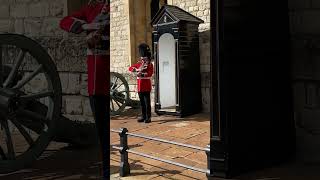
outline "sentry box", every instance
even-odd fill
[[[165,5],[158,12],[152,20],[153,29],[153,40],[155,60],[155,112],[158,114],[169,114],[176,115],[181,117],[194,114],[201,111],[201,83],[200,68],[199,45],[199,34],[198,30],[199,24],[204,22],[202,20],[183,10],[175,6]]]

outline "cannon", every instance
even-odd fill
[[[135,109],[140,107],[140,102],[137,100],[130,99],[130,94],[129,87],[128,83],[125,78],[124,76],[119,73],[115,72],[110,72],[110,115],[113,116],[119,115],[124,111],[126,107],[130,106]]]
[[[44,48],[35,41],[25,36],[16,34],[0,34],[0,174],[12,172],[30,166],[42,153],[47,147],[51,141],[67,143],[77,147],[97,146],[98,140],[95,124],[91,123],[70,120],[62,115],[61,111],[62,101],[62,91],[60,79],[55,65],[51,58]],[[125,110],[125,106],[139,107],[139,101],[131,100],[128,93],[130,93],[128,83],[124,77],[120,74],[115,72],[110,72],[110,116],[118,115]]]
[[[94,146],[98,144],[98,139],[95,124],[77,121],[73,121],[63,116],[61,112],[62,100],[62,91],[60,79],[55,65],[51,58],[44,48],[35,41],[25,36],[16,34],[0,34],[0,174],[12,172],[30,166],[42,153],[47,147],[51,141],[67,143],[77,147],[83,147]],[[115,72],[110,72],[110,115],[118,115],[125,110],[125,106],[139,107],[139,102],[129,98],[129,85],[125,78],[120,74]]]
[[[51,141],[63,142],[76,146],[91,146],[99,144],[94,123],[89,123],[69,120],[61,114],[62,94],[61,83],[57,69],[51,58],[42,46],[33,40],[22,35],[14,34],[0,34],[0,173],[7,173],[24,168],[32,164],[42,153],[47,147]],[[117,92],[118,95],[123,92]]]

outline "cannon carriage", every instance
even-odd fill
[[[88,146],[97,145],[98,141],[94,123],[89,123],[70,120],[62,115],[61,111],[62,101],[62,91],[60,79],[55,65],[51,58],[42,46],[33,40],[22,35],[14,34],[0,34],[0,173],[7,173],[25,168],[33,163],[42,153],[47,147],[51,141],[63,142],[78,146]],[[115,115],[119,114],[129,105],[138,103],[130,100],[128,83],[121,74],[112,72],[110,84],[110,114]]]

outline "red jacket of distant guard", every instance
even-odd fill
[[[82,32],[86,31],[88,37],[92,37],[97,30],[97,27],[95,30],[93,27],[99,26],[100,31],[99,42],[92,47],[88,46],[87,53],[87,59],[88,81],[88,91],[89,95],[108,95],[110,83],[110,43],[109,39],[110,35],[110,6],[106,3],[100,2],[92,5],[87,5],[78,11],[74,12],[69,16],[64,17],[60,22],[60,27],[65,31],[78,34]]]
[[[154,70],[153,65],[149,59],[149,63],[144,62],[144,60],[140,60],[139,62],[129,67],[129,71],[132,72],[137,72],[137,78],[138,92],[151,92],[152,86],[151,79]]]

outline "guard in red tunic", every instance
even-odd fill
[[[107,179],[109,178],[108,172],[109,168],[109,150],[110,146],[109,139],[109,124],[107,121],[109,118],[109,112],[107,108],[109,104],[110,66],[110,43],[109,39],[110,31],[110,10],[109,1],[97,0],[92,0],[80,10],[73,13],[69,16],[64,17],[60,22],[60,27],[65,31],[78,34],[83,32],[87,32],[87,45],[88,43],[87,54],[88,92],[90,100],[90,104],[93,112],[103,154],[104,166],[104,178]]]
[[[129,71],[134,72],[136,73],[137,77],[138,92],[142,111],[142,115],[138,120],[138,122],[142,122],[149,123],[151,122],[151,111],[150,94],[152,87],[151,78],[153,74],[153,69],[154,71],[153,65],[151,62],[151,54],[150,49],[148,45],[144,43],[143,43],[139,45],[139,47],[140,61],[136,64],[135,64],[130,67],[129,66]]]

